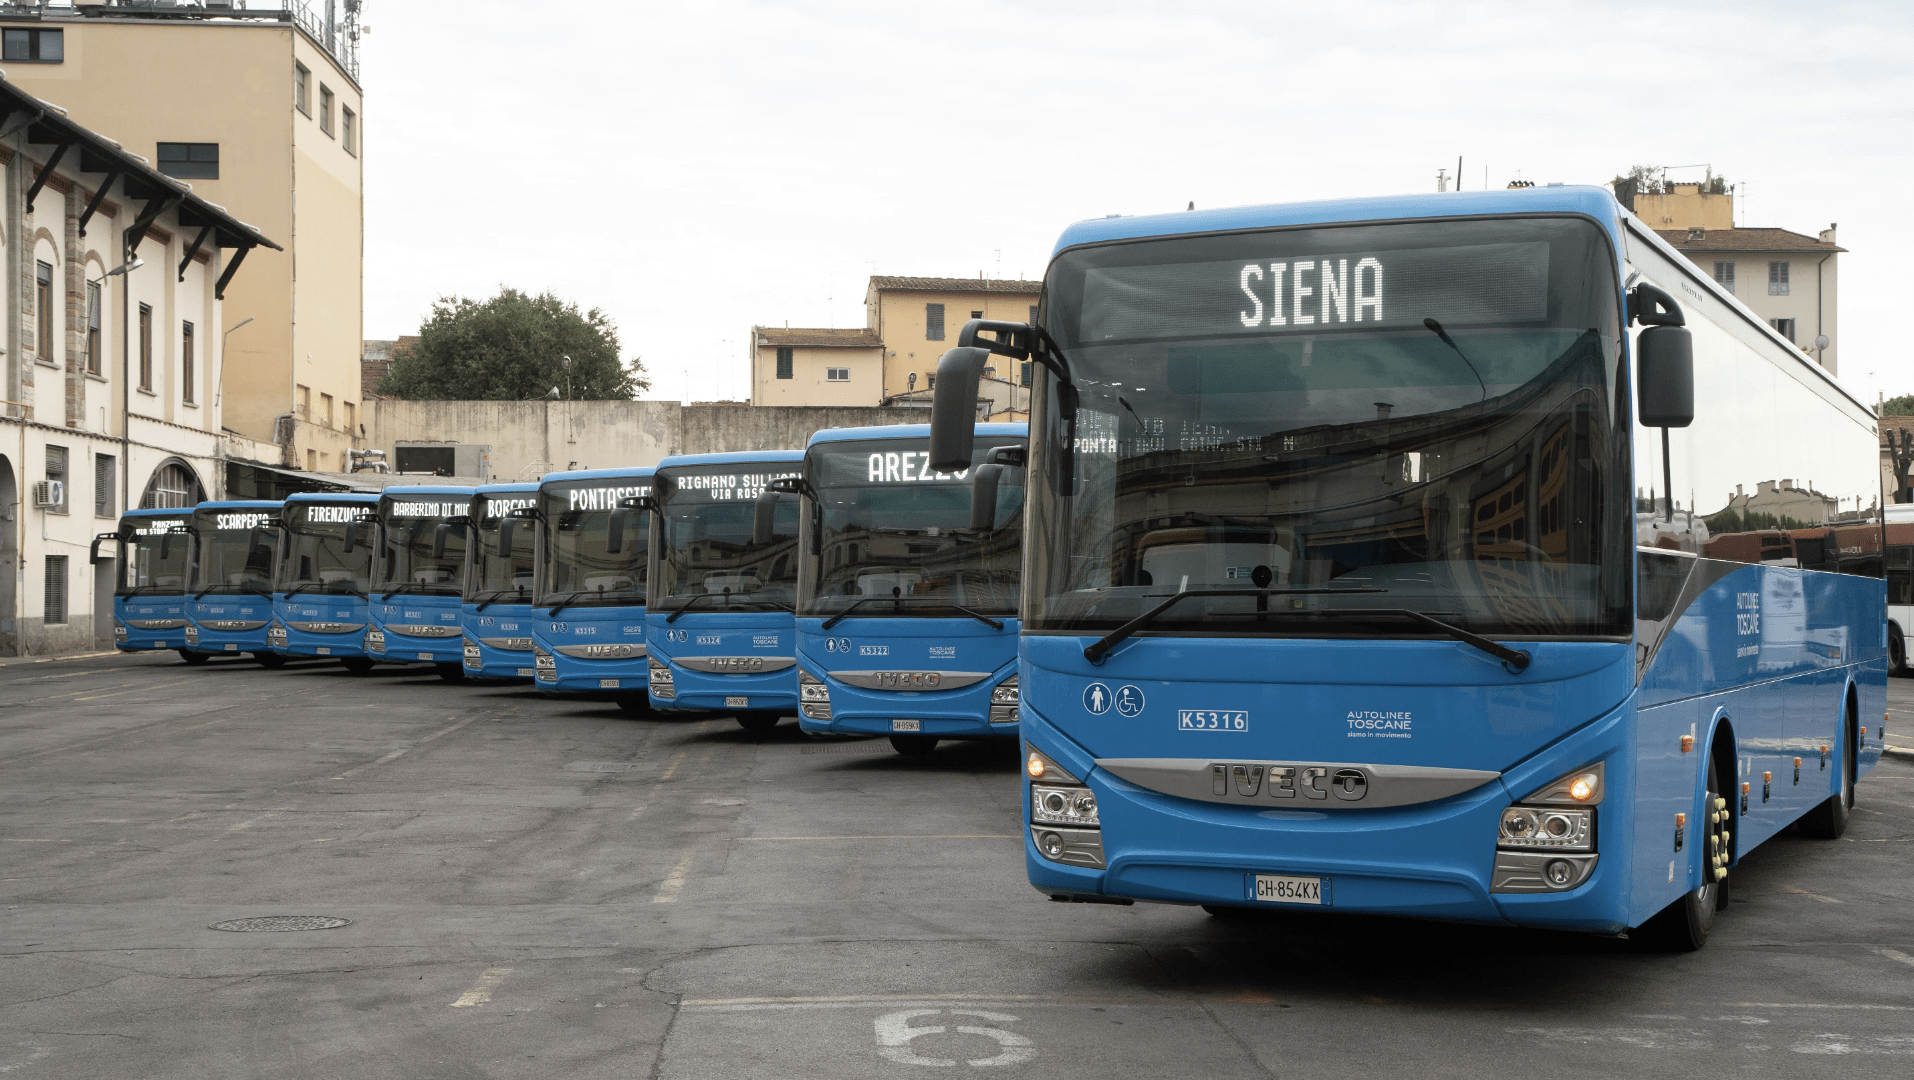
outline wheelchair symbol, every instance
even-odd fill
[[[1115,708],[1118,713],[1127,718],[1135,717],[1143,711],[1145,700],[1142,691],[1134,685],[1126,684],[1117,689],[1115,696]]]

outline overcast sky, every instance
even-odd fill
[[[1840,376],[1859,394],[1914,392],[1914,356],[1898,326],[1914,275],[1907,181],[1914,150],[1914,5],[1857,3],[1130,3],[1114,2],[546,4],[456,0],[372,0],[365,11],[366,336],[413,334],[439,295],[490,296],[502,283],[606,309],[654,382],[648,397],[699,400],[747,397],[746,344],[750,325],[859,326],[869,274],[1038,277],[1059,230],[1084,217],[1427,190],[1462,157],[1465,188],[1503,187],[1512,179],[1603,184],[1633,164],[1706,165],[1741,188],[1738,224],[1814,232],[1840,222]]]

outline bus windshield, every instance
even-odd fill
[[[686,467],[657,478],[661,502],[659,579],[656,586],[661,606],[675,610],[695,603],[697,612],[732,610],[791,610],[795,599],[798,496],[766,493],[763,486],[772,479],[797,475],[790,465],[765,463]],[[757,503],[762,496],[774,500],[769,543],[758,543],[754,535]]]
[[[816,514],[808,524],[800,591],[803,617],[827,617],[856,607],[856,617],[936,616],[938,601],[987,615],[1016,616],[1019,594],[1023,496],[1022,469],[1003,469],[997,489],[991,528],[972,531],[972,470],[944,474],[928,469],[928,438],[822,442],[808,450],[806,473],[813,488]],[[979,436],[973,468],[997,445],[1022,447],[1022,438]]]
[[[188,562],[188,518],[139,518],[130,520],[120,531],[126,548],[121,563],[121,585],[118,595],[129,596],[141,593],[175,593],[185,591]]]
[[[470,533],[473,555],[473,570],[466,584],[465,602],[490,603],[529,603],[535,583],[533,578],[536,532],[530,521],[515,520],[510,551],[500,551],[501,526],[510,511],[535,506],[537,501],[531,492],[513,495],[478,495],[474,500]]]
[[[207,509],[194,512],[194,520],[197,551],[190,590],[197,593],[251,593],[270,596],[273,582],[273,560],[278,538],[278,513],[265,509]]]
[[[593,606],[641,606],[646,600],[649,519],[645,512],[618,503],[650,494],[650,479],[610,477],[553,482],[542,487],[538,497],[544,541],[544,571],[537,592],[536,605]]]
[[[370,519],[374,508],[370,503],[329,504],[297,501],[286,506],[283,517],[287,527],[283,558],[278,570],[275,591],[289,594],[303,592],[364,596],[370,584],[371,540],[373,533],[369,521],[356,526],[357,542],[350,550],[346,546],[348,526],[362,515]]]
[[[1597,225],[1577,217],[1520,217],[1254,231],[1090,246],[1062,253],[1047,274],[1042,322],[1066,355],[1081,406],[1066,420],[1047,382],[1034,504],[1046,509],[1030,522],[1030,629],[1081,633],[1109,631],[1181,592],[1199,593],[1161,612],[1148,630],[1240,636],[1426,636],[1422,624],[1374,609],[1412,609],[1484,634],[1616,637],[1627,634],[1632,545],[1626,400],[1618,357],[1623,332],[1612,244]]]
[[[462,591],[466,529],[463,521],[470,501],[445,495],[399,496],[380,507],[383,547],[381,580],[375,591],[388,595],[399,592],[417,595],[458,596]],[[440,526],[444,526],[442,547],[440,543]]]

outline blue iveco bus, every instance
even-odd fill
[[[538,489],[537,483],[510,483],[481,486],[471,499],[467,517],[468,539],[462,597],[463,663],[467,675],[489,678],[531,678],[535,535],[531,529],[511,529],[511,513],[534,506]]]
[[[100,562],[99,549],[102,542],[113,541],[118,552],[118,578],[114,596],[114,633],[116,649],[124,651],[177,650],[191,662],[193,658],[185,647],[186,593],[190,554],[189,547],[190,508],[133,510],[122,515],[117,532],[98,535],[92,543],[91,562]]]
[[[1831,376],[1597,187],[1555,187],[1258,207],[1084,222],[1065,231],[1048,266],[1036,325],[972,323],[941,362],[933,411],[932,468],[969,465],[975,382],[991,348],[1039,366],[1030,441],[1021,665],[1028,877],[1056,899],[1168,901],[1228,909],[1283,905],[1649,935],[1682,949],[1705,941],[1740,857],[1791,824],[1822,837],[1843,832],[1858,779],[1879,759],[1887,661],[1880,544],[1818,546],[1811,565],[1765,561],[1741,536],[1777,526],[1880,529],[1881,492],[1874,416]]]
[[[648,568],[648,519],[638,503],[651,494],[653,469],[646,467],[548,473],[539,486],[534,516],[537,524],[539,573],[532,623],[539,689],[609,699],[631,712],[647,708],[647,677],[645,611]]]
[[[191,663],[202,663],[215,654],[247,652],[265,667],[283,666],[286,657],[271,650],[267,634],[273,620],[275,560],[280,545],[281,501],[201,501],[191,513],[192,556],[189,571],[188,623],[184,630],[188,648],[181,653]]]
[[[1013,738],[1017,735],[1017,621],[1022,543],[1022,471],[985,460],[994,456],[1022,462],[1028,429],[1023,424],[982,424],[976,426],[973,464],[950,473],[928,467],[928,425],[825,430],[812,436],[805,454],[802,481],[777,481],[772,487],[801,489],[797,595],[800,726],[806,731],[888,735],[895,749],[906,754],[929,753],[941,738]]]
[[[378,546],[369,598],[371,625],[366,636],[366,653],[375,660],[433,663],[441,677],[452,682],[464,678],[462,608],[467,516],[475,488],[464,486],[424,485],[385,490],[375,510]]]
[[[653,478],[654,492],[644,503],[654,514],[650,559],[651,604],[646,613],[651,702],[654,710],[730,712],[747,731],[768,731],[798,707],[793,606],[796,592],[798,496],[766,489],[770,481],[799,475],[803,451],[770,451],[668,457],[660,463]]]
[[[281,511],[281,549],[274,587],[274,623],[267,631],[271,648],[289,658],[335,657],[354,674],[369,672],[373,663],[363,648],[370,622],[367,593],[370,586],[376,534],[372,524],[379,496],[368,493],[295,493],[288,496]]]

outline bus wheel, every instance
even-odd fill
[[[340,659],[342,664],[350,673],[357,675],[364,674],[372,670],[374,663],[371,659],[362,657],[348,657]]]
[[[744,730],[753,734],[764,734],[772,731],[782,719],[777,712],[753,712],[751,713],[741,713],[736,716],[737,721]]]
[[[437,673],[442,680],[449,682],[457,682],[465,679],[466,674],[461,664],[449,663],[440,663],[435,665]]]
[[[263,668],[277,668],[282,666],[287,662],[285,657],[279,654],[268,652],[256,652],[252,654],[254,658]]]
[[[1890,623],[1889,630],[1889,640],[1890,676],[1904,676],[1908,674],[1905,643],[1900,629]]]
[[[1690,834],[1701,846],[1703,883],[1683,896],[1658,914],[1643,927],[1644,936],[1652,946],[1671,952],[1693,952],[1704,945],[1713,927],[1717,912],[1726,906],[1728,895],[1728,864],[1732,858],[1732,833],[1733,813],[1722,793],[1721,765],[1711,752],[1707,771],[1706,792],[1700,829],[1690,829]]]
[[[933,753],[939,740],[936,736],[910,735],[890,735],[889,740],[897,752],[909,757],[924,757]]]
[[[211,654],[181,649],[177,652],[187,664],[198,665],[207,663],[211,658]]]
[[[1855,775],[1857,771],[1855,721],[1851,713],[1846,719],[1841,733],[1838,757],[1841,773],[1839,790],[1807,813],[1799,822],[1800,831],[1811,837],[1826,839],[1838,839],[1844,834],[1855,799]]]
[[[649,698],[647,694],[636,694],[638,695],[623,696],[617,699],[617,704],[620,709],[628,713],[641,714],[648,713],[650,709]]]

